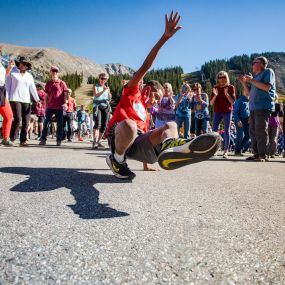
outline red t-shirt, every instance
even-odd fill
[[[122,96],[109,123],[107,132],[113,126],[118,123],[127,119],[133,120],[141,131],[146,132],[148,124],[147,119],[146,105],[147,103],[148,97],[146,93],[142,94],[141,93],[138,85],[131,87],[127,87],[127,84],[123,90]]]
[[[53,81],[52,80],[48,82],[45,87],[45,92],[47,93],[48,99],[47,108],[50,109],[61,109],[64,107],[61,105],[65,104],[65,92],[69,91],[65,82],[61,80]]]
[[[214,106],[214,112],[218,112],[225,113],[231,112],[233,110],[233,106],[231,105],[229,101],[225,95],[225,88],[228,88],[228,93],[234,101],[236,100],[235,87],[232,85],[228,85],[230,86],[222,87],[216,87],[218,91],[218,95],[215,101]],[[214,96],[212,92],[211,98],[211,100]]]
[[[75,112],[76,110],[76,102],[74,98],[70,97],[69,98],[67,104],[67,108],[66,112],[70,113],[71,112]]]
[[[36,102],[35,106],[35,110],[36,108],[35,114],[40,117],[41,116],[45,116],[45,112],[46,106],[45,100],[46,94],[43,90],[39,90],[38,93],[39,98],[40,98],[41,105],[39,108],[39,106]]]

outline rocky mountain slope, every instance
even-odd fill
[[[72,55],[61,50],[54,48],[36,48],[26,47],[0,43],[0,50],[6,54],[11,56],[16,57],[20,55],[25,56],[31,60],[33,65],[33,69],[44,72],[48,72],[51,66],[54,65],[58,66],[60,69],[62,74],[71,73],[80,73],[82,72],[85,79],[91,75],[96,77],[99,73],[107,71],[110,74],[126,74],[124,73],[132,74],[134,71],[129,67],[125,66],[121,64],[103,64],[105,65],[98,64],[88,59]]]

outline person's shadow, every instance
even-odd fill
[[[111,218],[127,216],[130,214],[118,211],[112,208],[108,207],[108,204],[99,204],[99,191],[94,186],[95,183],[122,183],[122,181],[118,180],[115,176],[106,174],[98,174],[87,172],[89,171],[94,171],[90,169],[78,169],[56,168],[38,168],[16,167],[6,167],[0,168],[0,172],[4,173],[26,175],[28,179],[16,185],[10,189],[10,191],[25,192],[33,192],[52,191],[64,187],[69,189],[77,202],[73,205],[68,205],[81,219],[94,219]]]

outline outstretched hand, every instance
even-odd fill
[[[164,36],[168,38],[172,37],[176,32],[182,28],[182,26],[178,26],[178,24],[180,20],[181,17],[178,12],[175,13],[175,15],[173,11],[172,11],[169,17],[169,19],[167,13],[165,16],[165,29]]]

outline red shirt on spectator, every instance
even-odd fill
[[[40,104],[35,103],[35,114],[39,117],[43,117],[45,116],[46,104],[45,97],[46,99],[46,94],[43,90],[39,90],[38,93],[38,95],[40,99],[41,106],[38,105]]]
[[[229,86],[221,87],[216,86],[216,87],[218,91],[218,95],[215,101],[214,106],[214,112],[218,112],[225,113],[231,112],[233,109],[233,107],[227,98],[225,94],[225,88],[228,88],[228,93],[234,101],[236,100],[235,87],[232,85],[227,85]],[[212,92],[211,98],[211,100],[214,96]]]
[[[70,97],[69,98],[67,104],[67,108],[66,112],[68,113],[75,112],[76,110],[76,102],[74,98]]]
[[[146,132],[148,124],[147,121],[146,102],[148,98],[147,96],[141,94],[139,87],[139,85],[132,87],[127,87],[127,85],[123,88],[123,93],[121,99],[116,108],[111,120],[110,120],[108,128],[109,129],[116,124],[127,119],[133,120],[141,131]]]
[[[65,104],[65,92],[69,91],[65,82],[61,80],[53,81],[52,80],[48,82],[45,87],[45,93],[46,91],[48,97],[47,100],[47,108],[50,109],[61,109],[63,108],[63,104]]]

